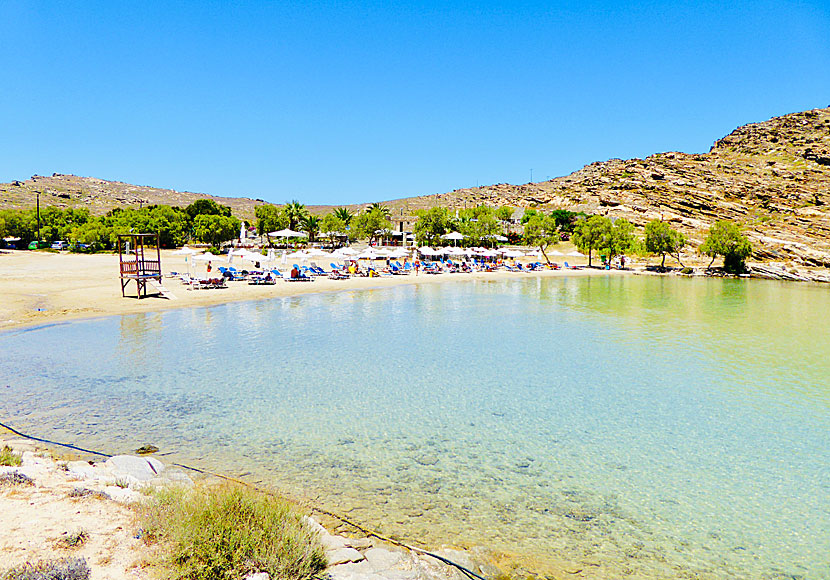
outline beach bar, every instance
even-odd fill
[[[122,297],[125,297],[125,290],[130,281],[135,281],[137,290],[137,298],[147,297],[147,282],[157,281],[160,286],[162,279],[159,240],[159,234],[130,234],[118,234],[118,246]],[[152,257],[152,244],[156,250],[156,256]],[[144,252],[149,249],[150,253],[149,260]]]

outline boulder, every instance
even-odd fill
[[[378,571],[388,570],[398,564],[403,560],[403,556],[400,552],[392,551],[382,548],[369,548],[363,555],[373,568]]]
[[[362,562],[365,558],[361,553],[353,548],[346,547],[326,552],[326,556],[330,566],[335,566],[341,564]]]
[[[164,471],[165,467],[163,463],[156,459],[151,457],[140,457],[129,455],[118,455],[108,459],[105,464],[112,472],[116,478],[134,478],[140,482],[147,481],[157,477]]]

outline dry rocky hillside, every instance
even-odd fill
[[[790,260],[812,266],[830,266],[830,112],[830,108],[796,113],[740,127],[714,144],[706,154],[659,153],[645,159],[613,160],[593,163],[572,174],[545,182],[522,185],[503,184],[455,191],[447,194],[418,198],[421,205],[443,205],[462,207],[481,203],[522,207],[561,208],[625,218],[639,226],[661,217],[687,233],[695,246],[702,242],[710,225],[718,219],[731,219],[744,225],[755,249],[754,258],[762,260]],[[412,200],[399,200],[413,207]]]
[[[385,202],[392,210],[392,218],[411,217],[413,210],[439,205],[460,208],[482,203],[520,207],[561,208],[625,218],[640,226],[654,218],[667,220],[688,234],[693,245],[700,244],[714,220],[731,218],[745,226],[755,248],[755,260],[789,260],[806,265],[830,267],[830,108],[796,113],[739,128],[716,142],[706,154],[659,153],[645,159],[613,160],[593,163],[569,175],[544,182],[521,185],[500,184]],[[30,179],[0,185],[0,208],[33,207],[36,193],[41,193],[41,203],[66,207],[85,206],[98,215],[116,206],[163,203],[184,206],[199,198],[212,196],[57,174],[51,177],[35,176]],[[213,198],[232,207],[235,215],[251,220],[256,206],[264,201],[244,198]],[[315,214],[329,210],[329,206],[309,206]]]

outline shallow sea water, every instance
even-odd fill
[[[94,320],[0,334],[0,420],[34,434],[121,453],[152,442],[175,459],[273,485],[296,497],[305,497],[383,532],[427,544],[481,545],[508,553],[533,572],[581,570],[580,578],[830,578],[830,287],[754,281],[681,279],[632,276],[461,282],[326,294]]]

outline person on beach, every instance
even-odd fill
[[[210,261],[208,261],[207,267],[207,271],[209,274],[212,270],[212,262]]]
[[[421,261],[416,259],[414,264],[416,275],[417,276],[418,276],[421,263],[419,262]]]

